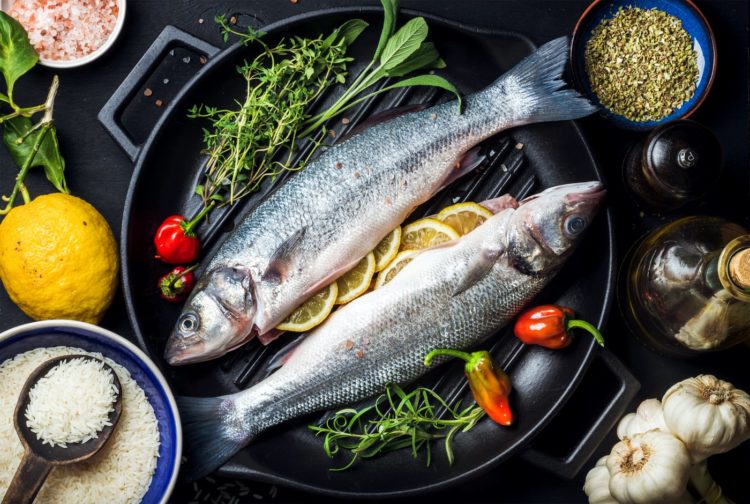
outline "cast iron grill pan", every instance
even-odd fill
[[[175,98],[143,145],[134,145],[117,121],[126,101],[147,84],[148,75],[173,46],[186,46],[210,56],[216,49],[169,26],[100,113],[100,120],[136,162],[126,204],[122,233],[123,284],[129,316],[139,343],[165,372],[176,393],[183,395],[214,396],[246,389],[266,375],[268,361],[295,336],[286,334],[265,348],[256,339],[226,356],[210,362],[177,368],[168,367],[162,356],[164,345],[181,307],[160,301],[155,281],[170,268],[154,260],[152,235],[163,218],[173,213],[196,214],[201,203],[192,191],[204,167],[201,129],[207,124],[186,118],[187,109],[197,103],[222,106],[242,97],[242,80],[234,68],[252,55],[252,49],[234,45],[212,58]],[[512,404],[518,422],[512,428],[502,428],[487,420],[454,440],[455,463],[449,467],[441,446],[435,444],[431,467],[404,450],[362,463],[346,472],[332,473],[329,468],[345,464],[346,459],[327,459],[321,443],[306,426],[323,420],[332,412],[325,412],[275,427],[252,442],[219,471],[224,475],[275,482],[306,490],[342,496],[385,497],[434,490],[487,470],[520,451],[563,405],[576,386],[594,355],[594,340],[580,337],[567,350],[556,352],[522,345],[505,329],[484,343],[510,375],[514,386]],[[486,159],[476,171],[452,184],[415,211],[410,220],[434,213],[445,206],[462,201],[480,201],[507,193],[521,198],[553,185],[601,178],[586,144],[574,122],[525,126],[499,135],[481,144]],[[430,25],[431,38],[449,65],[442,73],[466,93],[483,88],[534,48],[521,34],[484,30],[425,15]],[[614,262],[611,224],[608,213],[598,217],[578,251],[538,300],[573,306],[583,318],[602,324],[609,306]],[[362,17],[372,26],[351,49],[356,60],[350,71],[355,76],[369,60],[381,21],[379,10],[347,8],[309,13],[265,28],[269,42],[290,34],[311,35],[327,32],[349,18]],[[437,103],[450,98],[429,88],[413,88],[383,94],[346,112],[347,125],[338,118],[327,126],[336,133],[325,140],[332,145],[372,115],[398,106]],[[623,386],[611,407],[583,437],[580,450],[566,460],[546,460],[547,465],[561,473],[578,471],[598,437],[603,436],[635,392],[633,383],[620,376]],[[265,186],[259,193],[230,208],[214,212],[211,221],[198,229],[207,254],[213,253],[239,221],[274,189]],[[459,363],[450,363],[427,374],[419,383],[436,389],[451,402],[471,400]],[[339,88],[322,97],[315,106],[322,108],[336,98]],[[296,156],[305,156],[307,147],[302,145]]]

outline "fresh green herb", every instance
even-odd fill
[[[204,131],[204,140],[209,157],[203,184],[197,187],[197,192],[203,199],[206,207],[214,200],[220,205],[228,205],[257,190],[266,178],[274,179],[282,172],[299,168],[290,164],[298,136],[298,131],[308,117],[307,108],[331,84],[345,80],[347,65],[352,59],[346,56],[347,47],[364,28],[363,21],[351,22],[341,26],[326,38],[320,37],[313,39],[294,37],[269,47],[254,31],[243,34],[233,31],[223,18],[218,18],[226,33],[242,35],[244,44],[253,40],[260,48],[260,53],[251,61],[239,66],[238,71],[246,81],[245,101],[238,103],[239,109],[221,109],[204,105],[192,107],[188,117],[209,119],[212,127]],[[284,160],[278,161],[275,156],[283,148],[288,149]]]
[[[448,463],[452,464],[454,460],[452,442],[456,434],[470,430],[486,413],[476,404],[462,408],[459,402],[452,407],[434,391],[421,386],[408,394],[395,384],[388,384],[385,392],[371,405],[358,410],[350,408],[340,410],[322,426],[314,425],[308,426],[315,434],[324,436],[324,449],[329,458],[344,450],[350,452],[352,458],[342,467],[330,469],[335,472],[348,469],[359,459],[368,459],[387,452],[410,447],[412,456],[416,458],[421,449],[426,452],[426,465],[431,464],[431,441],[443,438]]]
[[[21,107],[14,100],[13,91],[17,81],[37,64],[38,56],[28,39],[26,31],[17,21],[3,12],[0,12],[0,71],[3,75],[6,87],[6,93],[0,93],[0,101],[11,109],[0,116],[0,124],[4,124],[3,140],[16,164],[21,168],[10,196],[1,197],[6,204],[0,211],[0,215],[7,214],[12,208],[19,193],[25,202],[29,202],[30,198],[23,181],[32,167],[43,167],[47,178],[60,192],[69,193],[64,175],[65,164],[60,152],[55,128],[53,122],[53,111],[55,98],[59,85],[58,76],[54,77],[44,104],[28,107]],[[44,113],[38,122],[33,123],[30,118],[38,113]]]
[[[460,98],[456,88],[444,78],[430,73],[406,78],[386,85],[368,94],[366,90],[386,78],[400,78],[419,70],[444,68],[445,64],[432,43],[426,42],[428,28],[424,18],[414,18],[396,31],[397,0],[381,0],[384,8],[384,22],[379,42],[371,62],[347,88],[337,101],[322,113],[311,118],[309,111],[311,105],[329,85],[346,83],[347,68],[352,59],[346,55],[347,49],[368,25],[359,18],[347,21],[325,38],[320,37],[313,39],[294,37],[269,47],[263,40],[263,34],[250,28],[242,32],[222,16],[217,17],[225,42],[235,35],[243,45],[258,44],[261,53],[252,61],[237,69],[246,81],[246,97],[237,110],[216,108],[203,105],[192,107],[188,117],[207,119],[212,126],[204,131],[205,151],[209,156],[203,182],[196,187],[196,193],[202,197],[205,208],[213,201],[219,206],[229,205],[257,190],[266,179],[273,180],[283,172],[301,169],[315,152],[324,136],[326,122],[353,106],[376,95],[396,88],[412,86],[434,86],[453,92]],[[306,138],[313,139],[313,148],[308,151],[305,159],[293,167],[292,160],[297,142]]]
[[[613,112],[634,121],[656,121],[668,116],[694,95],[698,78],[697,56],[690,36],[684,29],[679,19],[655,8],[649,10],[631,7],[619,9],[615,16],[604,21],[594,29],[584,53],[586,70],[593,91],[604,106]]]

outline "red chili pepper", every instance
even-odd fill
[[[515,324],[514,331],[516,337],[526,344],[534,344],[553,349],[565,348],[571,343],[572,339],[570,332],[574,327],[582,328],[589,332],[601,346],[604,346],[604,339],[600,332],[591,324],[582,320],[574,319],[574,312],[571,308],[554,305],[544,305],[529,310],[520,315]]]
[[[165,219],[157,230],[154,239],[157,254],[156,258],[170,264],[181,264],[193,262],[197,259],[200,248],[200,242],[195,233],[194,229],[200,221],[213,207],[213,203],[205,207],[193,220],[187,221],[182,215],[173,215]]]
[[[435,349],[428,353],[424,361],[425,365],[429,366],[435,356],[444,355],[460,358],[465,361],[464,371],[476,402],[494,421],[504,426],[510,426],[513,421],[513,415],[509,404],[508,397],[511,391],[511,383],[509,378],[487,351],[479,351],[471,353],[448,349]]]
[[[167,274],[160,278],[158,283],[162,299],[172,302],[178,302],[183,300],[191,291],[195,284],[195,279],[193,271],[198,265],[193,265],[189,269],[179,265]]]

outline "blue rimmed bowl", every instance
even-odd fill
[[[63,320],[52,320],[26,324],[6,331],[0,334],[0,363],[21,353],[43,347],[62,346],[76,347],[91,352],[98,352],[126,368],[137,383],[144,391],[155,413],[160,435],[159,458],[149,489],[142,500],[143,504],[166,504],[176,482],[182,453],[182,433],[178,410],[173,396],[164,377],[153,362],[136,346],[117,334],[87,323]]]
[[[602,109],[602,114],[608,121],[622,128],[633,130],[649,130],[660,125],[674,120],[687,118],[695,112],[705,99],[713,83],[716,68],[717,52],[714,34],[704,15],[691,0],[595,0],[583,13],[574,29],[571,47],[571,62],[574,79],[578,88]],[[681,20],[682,25],[693,41],[693,46],[697,53],[699,77],[695,92],[692,97],[671,114],[657,121],[633,121],[611,111],[603,106],[593,91],[586,71],[584,53],[593,31],[601,22],[614,16],[620,8],[636,7],[644,9],[658,9]]]

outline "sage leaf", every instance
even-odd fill
[[[7,95],[12,98],[14,83],[18,79],[35,66],[38,60],[38,55],[29,41],[27,33],[18,21],[0,11],[0,70],[4,76],[7,88]]]
[[[432,42],[424,42],[419,47],[412,55],[409,59],[397,66],[387,70],[386,74],[391,77],[400,77],[414,71],[429,68],[445,68],[445,62],[441,59],[437,50]]]
[[[352,19],[347,21],[336,30],[337,34],[337,39],[343,39],[344,43],[347,47],[352,44],[369,25],[368,23],[361,19]]]
[[[404,24],[389,40],[380,58],[381,67],[386,71],[393,69],[405,61],[417,51],[428,35],[428,27],[424,18],[417,17]]]
[[[384,10],[384,22],[377,47],[373,57],[373,61],[378,61],[386,46],[389,40],[393,36],[398,10],[398,0],[380,0]]]
[[[458,90],[454,85],[444,78],[440,76],[431,74],[425,74],[402,80],[378,90],[378,94],[393,89],[414,86],[428,86],[437,87],[451,92],[457,97],[459,110],[461,112],[462,103],[462,99]]]
[[[15,163],[22,167],[32,153],[32,149],[40,134],[45,133],[42,127],[24,137],[33,126],[32,121],[25,117],[16,117],[4,122],[3,140]],[[43,140],[32,162],[31,167],[43,167],[46,177],[59,192],[69,193],[64,175],[65,163],[60,153],[58,143],[56,131],[53,125],[46,131],[46,136]],[[17,142],[23,137],[22,143]]]

